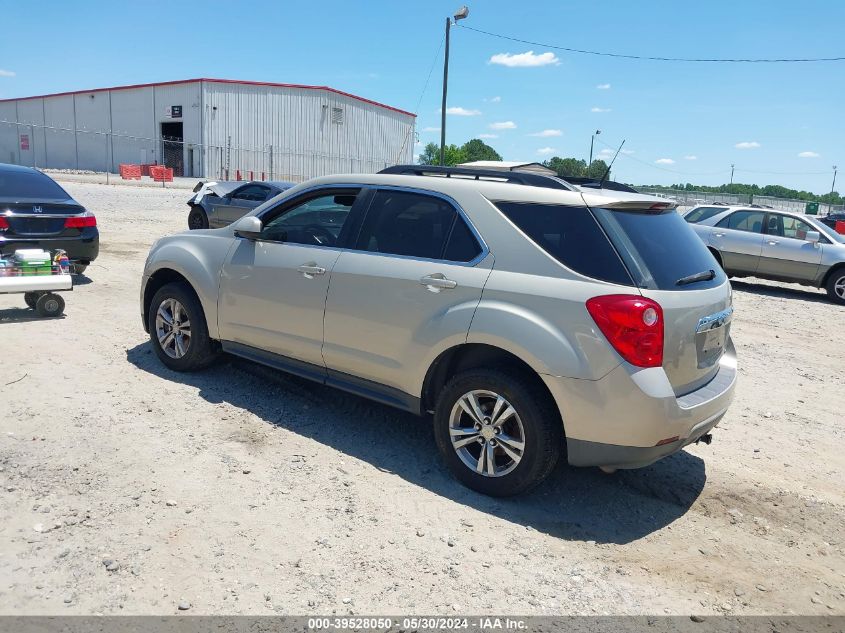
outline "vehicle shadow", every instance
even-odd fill
[[[84,274],[80,274],[74,273],[73,276],[73,286],[81,286],[90,284],[94,281]]]
[[[730,283],[733,289],[742,291],[757,295],[781,298],[797,299],[810,302],[823,303],[831,303],[826,293],[803,288],[799,286],[787,285],[780,285],[776,286],[762,283],[756,283],[744,280],[733,278]]]
[[[597,469],[573,468],[561,462],[546,481],[527,495],[506,499],[487,498],[464,487],[451,476],[437,453],[430,423],[424,419],[318,384],[228,356],[204,372],[189,374],[175,373],[162,365],[147,342],[127,350],[127,360],[135,366],[163,379],[198,387],[200,396],[211,403],[225,402],[259,416],[265,422],[309,438],[456,502],[562,539],[614,543],[630,543],[669,524],[686,513],[701,492],[707,479],[703,460],[683,451],[646,468],[607,475]]]
[[[65,318],[65,314],[55,317],[42,317],[35,312],[35,310],[21,307],[22,308],[12,308],[0,309],[0,325],[13,323],[17,323],[33,321],[45,321]]]

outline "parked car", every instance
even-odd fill
[[[66,252],[75,272],[81,274],[98,255],[99,247],[99,237],[95,215],[88,211],[49,176],[34,168],[0,163],[0,255],[10,254],[19,249],[42,249],[52,251],[62,249]]]
[[[641,194],[578,191],[545,176],[483,171],[420,176],[431,168],[410,165],[400,173],[322,177],[300,184],[223,229],[192,231],[161,239],[152,246],[143,274],[140,302],[142,320],[159,360],[174,371],[194,371],[209,365],[220,350],[421,415],[432,414],[436,443],[449,469],[467,486],[490,495],[512,495],[529,489],[547,476],[562,453],[575,466],[598,466],[608,469],[642,467],[699,440],[707,441],[732,400],[737,372],[735,352],[729,334],[733,308],[729,280],[670,202]]]
[[[845,222],[845,212],[836,212],[823,216],[819,216],[817,219],[829,227],[835,230],[837,222]]]
[[[779,281],[797,283],[825,289],[834,302],[845,304],[845,236],[840,235],[813,216],[761,207],[726,206],[701,206],[690,210],[684,216],[727,273],[735,277],[752,276]]]
[[[216,181],[206,182],[200,181],[194,189],[194,194],[187,203],[191,208],[188,218],[189,229],[218,228],[229,224],[280,193],[292,187],[295,183],[280,181],[252,181],[248,182]]]

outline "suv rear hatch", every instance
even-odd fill
[[[669,203],[657,200],[629,200],[604,203],[601,208],[597,207],[598,198],[590,195],[591,209],[619,253],[642,295],[661,304],[664,320],[664,342],[663,367],[676,395],[680,396],[695,390],[708,382],[716,373],[728,340],[732,308],[731,289],[726,275],[701,240]]]

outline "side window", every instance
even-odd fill
[[[319,246],[334,246],[338,244],[341,232],[360,190],[350,190],[341,192],[325,192],[311,196],[291,206],[286,205],[280,213],[271,212],[263,216],[265,222],[261,234],[262,240]]]
[[[269,192],[269,188],[259,185],[246,185],[233,192],[231,198],[239,200],[263,202],[267,199],[267,195]]]
[[[578,273],[593,278],[629,286],[634,285],[621,259],[592,214],[586,207],[570,207],[557,205],[510,202],[495,202],[498,209],[536,244],[559,262]]]
[[[361,229],[356,245],[357,249],[371,252],[431,259],[449,259],[453,261],[471,261],[480,251],[480,246],[453,206],[441,198],[413,192],[386,190],[379,190],[374,196]]]
[[[723,228],[728,228],[741,231],[757,233],[761,233],[764,220],[764,213],[756,211],[738,211],[733,213],[719,222],[717,226]]]
[[[724,207],[699,207],[692,210],[683,217],[689,223],[696,223],[701,222],[725,210]]]
[[[769,218],[778,218],[777,224],[775,228],[777,228],[776,232],[769,230],[770,234],[778,235],[783,237],[801,240],[805,240],[808,232],[816,230],[805,222],[792,216],[786,216],[778,214],[772,214]],[[770,219],[770,225],[772,224]]]

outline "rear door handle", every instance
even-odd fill
[[[458,286],[456,281],[448,279],[443,275],[439,273],[425,276],[419,279],[419,283],[431,289],[453,289]]]
[[[714,236],[717,237],[724,237],[725,234],[723,233],[714,233]]]
[[[316,276],[322,275],[326,273],[326,268],[318,266],[314,263],[308,263],[301,265],[296,269],[301,273],[307,278],[312,278]]]

